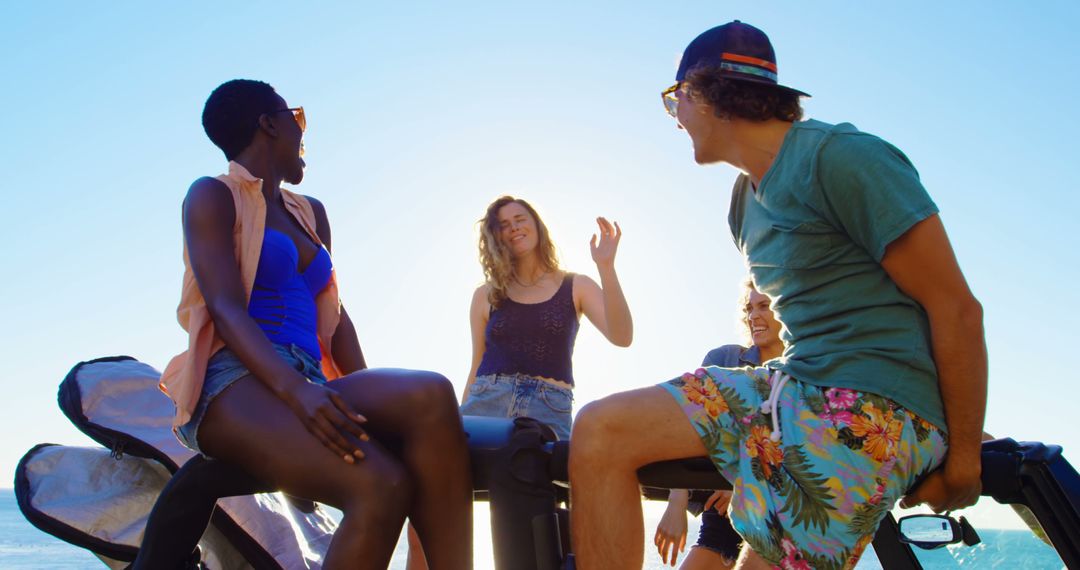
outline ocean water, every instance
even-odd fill
[[[88,551],[68,544],[33,527],[23,516],[17,505],[13,490],[0,490],[0,570],[21,568],[70,570],[106,568],[103,564]],[[974,547],[957,546],[933,551],[916,551],[925,569],[932,570],[960,568],[967,569],[1060,569],[1065,567],[1053,550],[1026,531],[1012,530],[978,529],[983,543]],[[477,529],[474,550],[477,570],[492,568],[492,550],[488,530],[489,518],[486,504],[478,503],[474,515]],[[646,533],[650,538],[663,512],[663,504],[647,502],[645,510]],[[390,568],[394,570],[405,570],[406,547],[403,539],[399,544]],[[856,568],[863,569],[879,569],[883,567],[869,549]],[[655,550],[647,551],[645,570],[657,570],[664,568]],[[690,517],[688,542],[692,544],[697,535],[698,520]]]
[[[17,505],[14,493],[11,489],[0,490],[0,569],[21,568],[41,568],[70,570],[79,569],[106,568],[96,557],[86,550],[72,546],[41,531],[30,524],[23,516]]]

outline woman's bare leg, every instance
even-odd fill
[[[463,430],[455,392],[447,379],[435,373],[395,369],[369,369],[357,372],[328,384],[369,421],[364,427],[377,439],[391,446],[411,476],[415,493],[408,516],[420,539],[427,564],[435,570],[472,568],[472,484],[466,438]]]
[[[571,440],[569,464],[571,489],[571,527],[577,566],[583,570],[610,568],[640,568],[644,561],[644,531],[640,492],[636,471],[641,466],[657,461],[706,455],[706,451],[693,427],[674,399],[663,388],[651,387],[613,395],[585,406],[576,418]]]
[[[357,443],[367,457],[355,464],[346,463],[310,434],[290,409],[251,375],[233,384],[212,403],[199,429],[200,446],[210,455],[239,465],[256,477],[291,494],[323,502],[341,509],[344,516],[329,548],[323,567],[328,569],[345,568],[385,568],[389,562],[411,501],[412,485],[408,472],[397,459],[375,440]]]

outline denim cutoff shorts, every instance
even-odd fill
[[[560,440],[569,440],[571,431],[573,395],[571,390],[536,377],[523,374],[496,374],[494,375],[478,376],[472,385],[460,409],[462,415],[515,418],[520,417],[528,417],[541,421],[552,428]]]
[[[742,543],[742,539],[734,529],[728,517],[719,513],[714,509],[710,509],[702,513],[698,540],[694,547],[707,549],[717,553],[727,560],[733,562],[737,559]]]
[[[200,397],[189,421],[176,429],[177,437],[186,447],[205,456],[198,445],[198,429],[211,402],[239,379],[252,374],[233,351],[227,348],[222,348],[209,359]],[[279,356],[301,373],[311,382],[318,384],[325,384],[327,380],[321,369],[321,364],[305,351],[295,344],[285,345],[273,344]]]

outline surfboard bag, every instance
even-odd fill
[[[93,449],[48,445],[37,446],[25,455],[16,474],[16,495],[25,516],[39,529],[110,559],[133,561],[151,508],[169,476],[195,454],[178,442],[171,429],[174,405],[158,388],[160,372],[132,358],[121,355],[78,363],[61,382],[58,399],[62,411],[80,430],[108,449]],[[210,568],[320,568],[337,523],[320,508],[299,508],[278,492],[220,499],[208,532],[200,543]]]
[[[25,517],[39,529],[77,546],[90,550],[110,568],[123,569],[135,558],[149,514],[158,494],[169,478],[170,472],[158,462],[129,455],[116,458],[109,449],[39,444],[23,456],[16,469],[15,489],[18,504]],[[245,558],[215,526],[211,524],[200,542],[203,558],[209,568],[251,568]]]

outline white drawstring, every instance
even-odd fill
[[[771,379],[771,387],[769,397],[761,406],[761,412],[764,414],[771,414],[773,430],[770,439],[773,441],[779,442],[781,438],[777,408],[778,401],[783,387],[791,377],[775,369]]]

